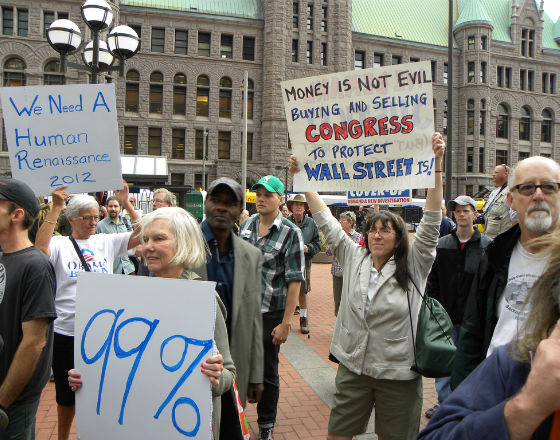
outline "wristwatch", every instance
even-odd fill
[[[10,420],[5,408],[4,407],[0,405],[0,427],[3,429],[7,427],[9,423]]]

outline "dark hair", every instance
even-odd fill
[[[119,200],[116,196],[109,196],[111,197],[107,198],[105,205],[107,206],[110,201],[114,200],[118,202],[119,206],[121,206],[121,204]]]
[[[33,226],[35,219],[29,212],[17,204],[13,202],[10,201],[10,208],[9,212],[10,214],[16,210],[17,209],[23,209],[24,213],[24,217],[22,223],[22,227],[25,231],[29,229]]]
[[[370,253],[368,241],[368,233],[379,220],[385,228],[390,224],[395,231],[398,244],[394,253],[394,257],[396,264],[395,277],[399,285],[403,290],[407,289],[410,278],[410,274],[408,268],[407,260],[409,249],[408,230],[405,222],[400,216],[390,211],[381,211],[367,214],[366,221],[363,231],[364,243],[368,252]]]

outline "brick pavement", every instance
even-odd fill
[[[278,440],[296,440],[300,439],[313,440],[326,438],[329,413],[328,407],[297,372],[281,353],[280,360],[281,392],[274,438]],[[290,337],[299,337],[322,358],[327,362],[330,343],[334,326],[334,308],[332,296],[332,284],[329,264],[312,264],[312,290],[309,297],[310,338],[299,333],[299,317],[294,315],[292,325],[293,333]],[[43,392],[37,416],[37,440],[56,440],[57,436],[56,404],[54,398],[54,384],[49,383]],[[424,379],[424,394],[423,411],[433,405],[437,398],[432,379]],[[252,432],[258,432],[255,405],[248,405],[247,418]],[[428,419],[422,417],[421,423],[424,427]],[[75,438],[75,425],[72,430],[72,438]],[[335,364],[330,363],[333,369],[337,368]],[[374,439],[373,435],[364,438]]]

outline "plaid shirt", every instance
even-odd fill
[[[331,270],[332,275],[342,278],[343,274],[342,266],[335,257],[333,260]],[[354,230],[352,230],[349,236],[354,242],[359,244],[362,238],[362,234]],[[333,255],[329,245],[326,250],[326,255]]]
[[[261,312],[265,313],[285,309],[288,286],[291,281],[303,281],[304,259],[302,232],[279,212],[269,229],[262,237],[258,236],[260,215],[256,214],[245,220],[242,225],[239,236],[261,250],[263,256],[262,273],[262,301]]]

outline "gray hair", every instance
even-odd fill
[[[172,230],[176,241],[176,249],[175,254],[171,261],[172,264],[181,265],[188,269],[193,269],[202,266],[206,261],[207,246],[198,223],[190,213],[183,209],[178,207],[164,207],[151,212],[144,216],[142,220],[142,238],[144,233],[145,228],[155,220],[160,219],[166,219],[170,221]]]
[[[71,197],[71,198],[67,205],[66,212],[67,217],[71,217],[72,219],[76,219],[79,215],[79,211],[95,208],[99,209],[99,205],[96,199],[90,195],[84,194],[79,194]]]
[[[356,216],[354,212],[352,211],[344,211],[346,212],[342,212],[339,217],[345,216],[352,224],[354,226],[356,222]]]
[[[165,188],[160,188],[153,191],[153,198],[155,198],[156,194],[160,193],[164,193],[166,196],[166,202],[172,206],[174,207],[177,206],[176,196],[168,190]]]
[[[523,164],[535,162],[543,162],[548,163],[554,170],[555,168],[558,175],[557,182],[560,182],[560,164],[553,159],[542,156],[531,156],[517,163],[517,164],[513,170],[509,175],[508,182],[508,190],[511,194],[513,187],[515,183],[516,174],[519,167]]]

